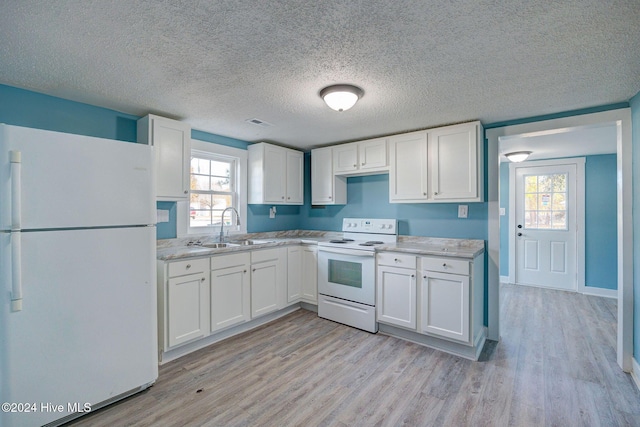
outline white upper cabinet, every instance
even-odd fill
[[[421,202],[436,203],[483,202],[483,172],[482,127],[479,121],[389,137],[390,167],[390,203],[417,203]]]
[[[428,198],[427,151],[427,131],[421,131],[393,136],[389,139],[390,166],[389,187],[390,203],[407,203],[426,202]]]
[[[429,163],[431,190],[431,197],[433,201],[444,202],[455,202],[459,201],[472,202],[482,202],[482,174],[478,172],[482,170],[482,146],[479,136],[481,126],[479,122],[474,122],[460,125],[450,126],[433,130],[429,134]]]
[[[371,174],[375,172],[383,173],[388,171],[387,152],[387,138],[377,138],[374,139],[333,146],[333,173],[337,175],[362,175]]]
[[[266,143],[259,143],[248,146],[249,187],[248,204],[294,204],[299,205],[303,204],[303,153],[298,151]]]
[[[158,200],[164,201],[187,200],[189,195],[190,173],[190,163],[191,129],[189,125],[185,123],[153,115],[147,115],[137,121],[137,142],[154,146],[156,161],[156,195]]]
[[[321,205],[346,204],[346,177],[338,177],[333,174],[333,146],[311,150],[311,179],[312,205]]]

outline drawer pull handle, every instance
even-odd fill
[[[187,264],[186,267],[186,269],[190,269],[191,268],[191,264]]]

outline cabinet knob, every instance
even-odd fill
[[[332,196],[327,197],[330,199],[332,199]]]
[[[246,268],[244,271],[243,269],[243,273],[247,273],[247,272]]]
[[[254,268],[253,267],[252,272],[255,272],[257,270]]]
[[[188,194],[188,190],[184,190],[184,194]]]
[[[425,275],[423,275],[423,279],[427,279],[427,276]]]
[[[524,234],[521,233],[517,233],[517,236],[520,237]]]
[[[291,197],[287,197],[288,201],[290,198]]]
[[[365,164],[366,163],[362,162],[361,165],[364,166]]]
[[[412,273],[411,278],[415,278],[415,275],[413,274]]]
[[[285,196],[280,197],[283,199],[285,199]]]
[[[354,164],[353,167],[356,168],[357,166],[357,164]]]
[[[442,266],[445,267],[448,265],[445,263],[443,263]]]
[[[438,192],[434,192],[434,195],[438,195]]]
[[[191,268],[191,264],[187,264],[186,267],[186,269],[190,269]]]
[[[201,280],[201,282],[204,282],[205,281],[205,277],[202,277]]]
[[[394,261],[395,262],[399,262],[399,259],[395,258]]]
[[[426,196],[428,194],[425,192],[423,192],[423,196]]]

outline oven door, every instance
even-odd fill
[[[375,252],[371,251],[337,248],[321,247],[318,251],[318,293],[368,305],[375,306]]]

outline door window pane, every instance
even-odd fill
[[[528,175],[524,176],[524,205],[525,209],[524,216],[524,227],[528,229],[567,230],[567,213],[566,209],[567,189],[567,173],[564,174],[536,175]]]

